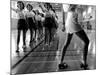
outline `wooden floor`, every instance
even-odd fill
[[[51,72],[66,71],[75,71],[82,70],[84,69],[80,68],[80,64],[82,59],[82,49],[78,48],[77,48],[78,46],[74,46],[74,45],[76,41],[79,46],[80,47],[82,48],[82,46],[80,44],[81,41],[76,39],[79,39],[75,36],[74,35],[71,43],[71,44],[68,49],[66,53],[66,55],[64,61],[69,65],[67,69],[63,70],[59,70],[58,67],[58,65],[60,61],[61,55],[61,51],[66,39],[67,35],[64,35],[66,34],[60,31],[58,33],[60,34],[56,36],[60,37],[59,38],[59,43],[58,50],[57,48],[58,40],[56,39],[54,40],[50,46],[44,46],[44,43],[42,43],[36,48],[26,57],[24,58],[26,59],[22,59],[24,60],[20,62],[16,67],[12,69],[12,74],[23,74],[38,73]],[[90,49],[89,52],[87,61],[89,65],[89,69],[92,70],[90,69],[95,69],[96,67],[96,63],[95,54],[92,53]],[[92,36],[95,34],[90,35],[90,34],[88,35],[91,40],[95,39],[93,36],[91,39],[91,35]]]

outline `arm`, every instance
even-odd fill
[[[45,9],[41,6],[43,5],[39,5],[40,9],[41,8],[44,13],[45,11]]]
[[[36,15],[36,12],[33,10],[32,10],[35,15]]]
[[[63,10],[63,28],[62,30],[64,33],[65,29],[65,12]]]
[[[18,9],[10,8],[17,13],[18,13]]]
[[[56,13],[54,9],[51,10],[54,12],[56,19],[58,19],[58,15],[57,17]]]

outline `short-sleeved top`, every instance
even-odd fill
[[[25,19],[25,12],[23,11],[18,10],[16,11],[18,15],[18,19]]]
[[[77,16],[78,17],[77,13],[74,13],[70,11],[70,12],[67,13],[67,19],[65,21],[66,32],[68,33],[72,33],[77,32],[83,29],[81,27],[76,21]]]
[[[25,15],[26,15],[27,18],[33,18],[35,16],[34,12],[30,11],[31,12],[27,11]]]

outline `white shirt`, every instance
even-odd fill
[[[81,27],[78,23],[77,25],[75,19],[77,17],[76,14],[77,13],[69,12],[67,14],[67,18],[65,22],[66,32],[67,33],[72,33],[77,32],[83,29]]]
[[[33,13],[35,12],[29,11],[31,12],[27,11],[25,15],[28,17],[26,18],[32,17],[33,18],[35,14]]]
[[[64,12],[68,12],[69,6],[68,4],[63,4],[63,8]]]
[[[25,11],[24,10],[20,11],[19,9],[13,9],[17,14],[17,18],[20,19],[25,19]]]

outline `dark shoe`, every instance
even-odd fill
[[[17,47],[16,53],[20,52],[19,51],[19,47]]]
[[[16,50],[16,53],[19,53],[19,50]]]
[[[68,64],[64,63],[62,63],[58,65],[59,69],[67,69],[68,68]]]
[[[30,43],[31,44],[33,40],[31,40]]]
[[[81,63],[80,66],[82,68],[85,70],[86,70],[90,69],[88,68],[88,64],[85,64]]]

